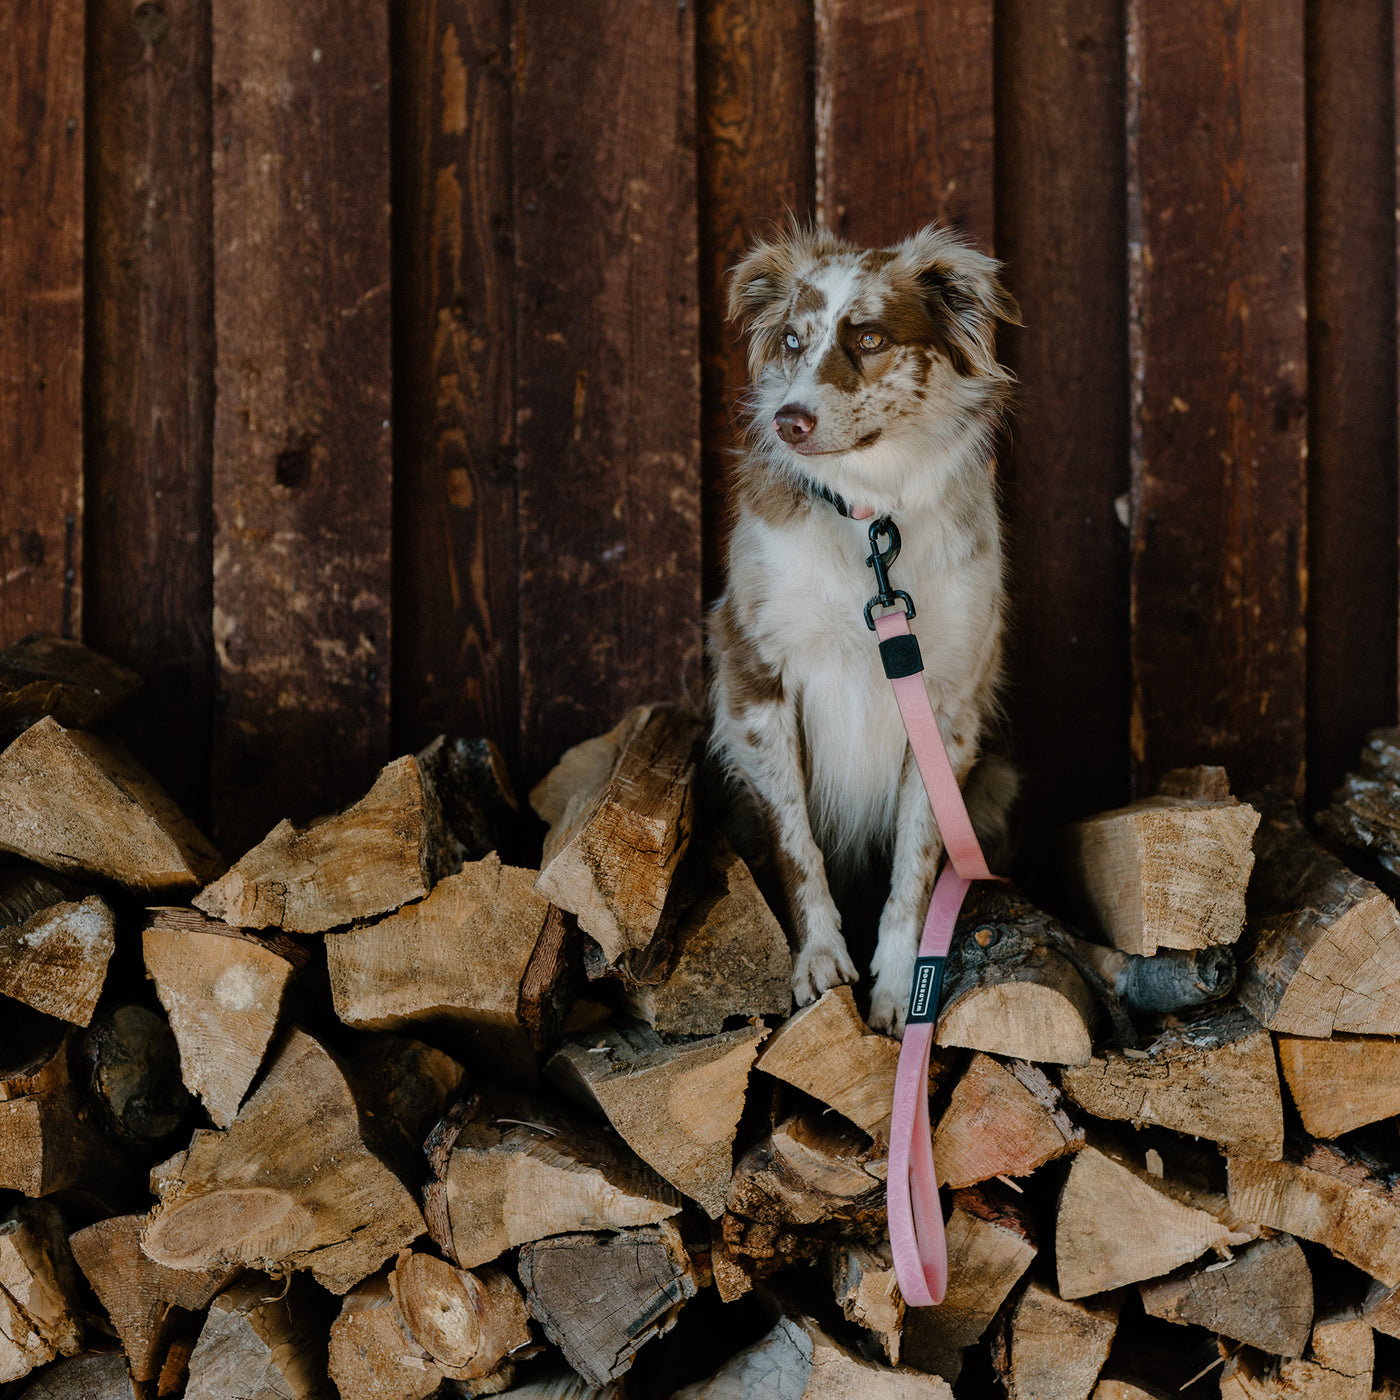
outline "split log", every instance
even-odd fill
[[[796,1314],[782,1317],[765,1337],[731,1357],[713,1376],[678,1390],[671,1400],[832,1400],[836,1397],[858,1397],[862,1400],[952,1400],[952,1390],[944,1379],[903,1368],[894,1369],[856,1356],[807,1317]]]
[[[637,1155],[680,1191],[700,1203],[712,1218],[721,1214],[733,1169],[732,1146],[743,1107],[750,1068],[767,1031],[760,1024],[698,1040],[668,1046],[650,1028],[608,1029],[584,1042],[569,1042],[550,1060],[545,1073],[569,1093],[600,1110]]]
[[[879,1227],[883,1217],[886,1157],[866,1136],[832,1115],[801,1111],[783,1120],[744,1154],[734,1172],[725,1201],[728,1214],[779,1227],[803,1227],[839,1223],[845,1227]]]
[[[1051,1289],[1033,1280],[1027,1285],[1009,1321],[1009,1355],[1004,1376],[1009,1400],[1087,1400],[1107,1359],[1117,1329],[1121,1297],[1115,1293],[1086,1302],[1061,1298]]]
[[[493,1095],[460,1104],[434,1131],[427,1144],[431,1178],[424,1192],[426,1218],[434,1241],[463,1269],[491,1262],[508,1249],[548,1236],[590,1229],[617,1229],[657,1223],[680,1212],[680,1195],[608,1132],[534,1097]]]
[[[1232,1194],[1229,1202],[1146,1169],[1135,1151],[1104,1142],[1087,1146],[1075,1155],[1059,1199],[1056,1218],[1056,1259],[1060,1297],[1070,1301],[1158,1276],[1191,1261],[1210,1249],[1223,1250],[1252,1238],[1258,1232],[1250,1228],[1233,1229],[1230,1208],[1249,1221],[1260,1217],[1238,1207]]]
[[[1230,798],[1223,801],[1156,796],[1075,824],[1068,829],[1067,874],[1089,915],[1115,947],[1132,954],[1151,955],[1161,948],[1196,949],[1236,941],[1245,919],[1245,891],[1253,864],[1251,840],[1260,818],[1254,808]]]
[[[189,1318],[207,1307],[214,1296],[238,1274],[238,1266],[221,1266],[204,1270],[169,1269],[152,1261],[139,1246],[146,1216],[128,1214],[101,1221],[73,1234],[69,1240],[74,1258],[108,1314],[124,1349],[133,1378],[140,1383],[157,1379],[171,1341]]]
[[[179,1049],[168,1022],[156,1012],[139,1004],[112,1006],[98,1015],[81,1038],[81,1049],[88,1071],[86,1087],[108,1129],[117,1137],[139,1149],[155,1148],[177,1130],[193,1101],[181,1077]]]
[[[1246,1010],[1235,1006],[1198,1015],[1163,1032],[1143,1051],[1107,1050],[1084,1066],[1066,1068],[1061,1075],[1062,1088],[1071,1100],[1095,1117],[1158,1126],[1211,1139],[1240,1154],[1277,1160],[1283,1148],[1282,1102],[1272,1038]]]
[[[1220,1382],[1221,1400],[1292,1400],[1296,1397],[1306,1397],[1310,1400],[1370,1400],[1375,1359],[1374,1337],[1370,1326],[1345,1310],[1318,1320],[1313,1329],[1311,1345],[1306,1359],[1284,1361],[1275,1365],[1267,1358],[1246,1352],[1227,1360]]]
[[[624,1381],[610,1383],[602,1388],[596,1388],[570,1369],[561,1366],[556,1372],[542,1376],[535,1374],[527,1381],[512,1386],[507,1393],[514,1400],[625,1400],[626,1392]]]
[[[20,1393],[16,1400],[138,1400],[121,1352],[87,1354],[64,1361],[46,1370]]]
[[[520,1249],[518,1272],[531,1313],[571,1366],[587,1380],[599,1388],[628,1370],[641,1346],[672,1329],[685,1302],[696,1294],[699,1285],[677,1228],[669,1222],[610,1234],[567,1234],[533,1242]]]
[[[384,766],[367,795],[339,814],[323,817],[300,829],[285,819],[219,879],[200,892],[191,902],[208,915],[240,928],[279,928],[287,932],[318,933],[385,914],[426,896],[438,878],[450,872],[452,855],[437,797],[414,757],[404,756]]]
[[[528,1346],[531,1333],[526,1306],[513,1280],[499,1269],[485,1268],[473,1274],[426,1253],[402,1250],[389,1277],[391,1291],[411,1336],[425,1349],[444,1376],[458,1380],[475,1380],[496,1372],[509,1355]]]
[[[584,756],[572,750],[531,794],[532,806],[550,825],[536,888],[542,895],[577,916],[581,927],[597,941],[610,963],[651,943],[661,925],[669,893],[690,839],[694,805],[693,787],[702,728],[692,715],[677,707],[660,705],[633,710],[609,736],[588,743]],[[616,758],[604,774],[603,763],[608,745],[615,745]]]
[[[706,840],[704,884],[697,900],[684,914],[674,936],[670,968],[662,982],[639,985],[629,991],[626,1004],[630,1013],[662,1033],[701,1035],[718,1033],[730,1016],[787,1016],[791,1009],[792,961],[784,932],[760,892],[747,866],[717,830]]]
[[[1217,765],[1201,765],[1193,767],[1173,769],[1164,774],[1158,784],[1156,796],[1222,802],[1231,800],[1232,794],[1226,769]]]
[[[963,1351],[983,1336],[1007,1297],[1036,1257],[1037,1247],[1027,1210],[1009,1194],[980,1189],[955,1191],[946,1227],[949,1272],[948,1291],[940,1307],[915,1309],[905,1314],[904,1357],[910,1365],[955,1383],[960,1377]]]
[[[1280,1063],[1292,1098],[1310,1135],[1329,1139],[1400,1113],[1400,1042],[1387,1037],[1366,1037],[1339,1034],[1324,1040],[1279,1034],[1276,1038]]]
[[[0,868],[0,994],[19,1000],[44,1013],[83,1027],[90,1023],[105,980],[107,966],[115,947],[115,920],[112,910],[102,898],[34,865],[20,864]]]
[[[798,1011],[773,1034],[759,1059],[758,1067],[834,1108],[870,1135],[887,1140],[899,1043],[892,1038],[870,1030],[860,1018],[850,986],[839,986],[828,991],[816,1002]]]
[[[1236,962],[1233,948],[1220,944],[1200,950],[1161,949],[1151,956],[1125,953],[1117,949],[1075,938],[1071,943],[1081,958],[1094,969],[1130,1012],[1149,1014],[1173,1013],[1227,996],[1236,983]]]
[[[70,1065],[70,1036],[59,1023],[20,1007],[6,1008],[6,1043],[0,1049],[0,1189],[13,1189],[34,1198],[71,1188],[87,1188],[109,1202],[136,1181],[130,1156],[95,1128],[92,1114],[73,1081]]]
[[[1117,1378],[1104,1378],[1099,1380],[1093,1391],[1091,1400],[1174,1400],[1167,1390],[1156,1388],[1148,1388],[1133,1381]]]
[[[439,881],[426,898],[379,920],[328,937],[328,966],[336,1013],[347,1025],[370,1030],[428,1028],[449,1036],[467,1058],[517,1081],[530,1082],[536,1077],[535,1046],[522,1003],[522,986],[546,930],[557,937],[562,926],[550,920],[551,904],[533,891],[534,872],[506,866],[493,854]],[[546,986],[532,989],[537,1001],[549,993]]]
[[[891,1366],[898,1364],[906,1309],[896,1278],[888,1243],[871,1245],[856,1241],[843,1241],[834,1246],[828,1256],[827,1268],[835,1299],[847,1320],[871,1333]]]
[[[276,1032],[289,980],[310,959],[309,950],[282,935],[265,936],[232,927],[189,908],[152,909],[143,936],[144,959],[178,1044],[181,1074],[188,1089],[199,1096],[216,1125],[224,1128],[233,1120]]]
[[[416,1176],[428,1136],[464,1087],[464,1066],[444,1052],[419,1041],[387,1032],[364,1037],[348,1061],[358,1102],[373,1104],[373,1142],[388,1160],[405,1164],[413,1162]]]
[[[1239,1217],[1321,1244],[1391,1288],[1400,1284],[1400,1190],[1391,1185],[1391,1173],[1357,1154],[1345,1152],[1329,1144],[1287,1146],[1283,1161],[1262,1161],[1234,1156],[1228,1158],[1230,1205]]]
[[[1249,894],[1249,917],[1239,991],[1241,1000],[1261,1023],[1273,1031],[1324,1038],[1339,1032],[1400,1034],[1400,918],[1393,904],[1376,886],[1358,876],[1324,850],[1306,833],[1291,804],[1273,798],[1259,801],[1264,816],[1255,840],[1256,870]]]
[[[386,1269],[357,1285],[346,1294],[329,1336],[329,1372],[340,1396],[363,1400],[424,1400],[439,1393],[444,1377],[424,1347],[410,1334],[391,1291]]]
[[[327,1367],[328,1310],[309,1288],[286,1289],[281,1283],[262,1277],[251,1277],[234,1284],[214,1299],[190,1361],[190,1380],[184,1400],[227,1400],[234,1396],[254,1400],[338,1400]]]
[[[16,733],[48,715],[65,727],[96,729],[110,716],[120,704],[141,689],[142,679],[137,673],[74,640],[57,636],[33,636],[0,651],[0,735]]]
[[[1243,1246],[1230,1261],[1180,1273],[1139,1286],[1144,1309],[1150,1315],[1181,1324],[1196,1325],[1264,1351],[1288,1357],[1301,1357],[1313,1326],[1313,1286],[1311,1272],[1302,1249],[1290,1235],[1282,1234]]]
[[[0,851],[12,852],[56,871],[104,878],[143,894],[173,893],[195,889],[225,868],[219,853],[152,778],[123,747],[45,718],[22,732],[0,755]]]
[[[15,1381],[60,1355],[75,1356],[83,1349],[83,1330],[78,1291],[78,1276],[69,1248],[61,1214],[52,1204],[41,1201],[21,1201],[0,1219],[0,1382]]]
[[[1043,1164],[1078,1149],[1084,1143],[1084,1133],[1063,1110],[1059,1092],[1040,1068],[1018,1060],[1007,1065],[979,1052],[971,1058],[934,1130],[933,1147],[940,1183],[953,1188],[968,1186],[1000,1176],[1017,1177],[1029,1175]]]
[[[307,1268],[329,1290],[340,1295],[423,1232],[423,1219],[412,1196],[365,1144],[353,1092],[340,1065],[307,1033],[294,1029],[282,1040],[263,1081],[226,1131],[197,1131],[188,1149],[153,1171],[151,1186],[160,1199],[143,1238],[143,1248],[153,1260],[173,1268],[196,1269],[238,1263],[272,1272]]]
[[[417,755],[417,761],[438,797],[447,831],[456,844],[452,854],[452,869],[465,862],[481,860],[507,843],[518,812],[518,802],[503,755],[489,738],[468,739],[441,735]]]

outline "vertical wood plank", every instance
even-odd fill
[[[698,158],[703,425],[704,537],[706,595],[722,592],[727,539],[730,455],[739,438],[739,400],[748,378],[744,347],[725,323],[726,273],[756,236],[780,226],[789,215],[807,220],[814,215],[814,134],[812,105],[813,17],[811,0],[706,0],[698,9],[697,70],[700,119]]]
[[[489,735],[513,762],[519,729],[515,527],[513,222],[510,25],[510,0],[399,0],[394,9],[395,95],[395,369],[394,734],[398,750],[418,749],[440,731]]]
[[[148,681],[141,702],[130,710],[127,741],[188,812],[207,822],[213,686],[211,489],[213,385],[210,21],[208,0],[131,6],[130,0],[91,0],[89,7],[88,278],[87,473],[84,640],[135,669]]]
[[[596,0],[561,7],[550,0],[520,0],[517,18],[515,136],[518,326],[521,695],[524,773],[537,777],[563,748],[611,723],[631,703],[700,687],[699,361],[693,9],[667,0]]]
[[[214,274],[217,359],[214,437],[214,630],[220,693],[214,744],[215,829],[231,852],[256,839],[283,815],[300,820],[360,794],[387,755],[391,503],[388,95],[387,15],[385,5],[281,4],[274,0],[214,0]]]
[[[932,220],[959,226],[987,252],[993,241],[993,0],[942,0],[936,5],[901,0],[816,0],[817,203],[820,217],[835,232],[857,243],[878,246],[899,240]]]
[[[1397,510],[1395,156],[1393,0],[1309,0],[1306,11],[1308,135],[1308,537],[1307,762],[1310,805],[1321,805],[1355,760],[1366,730],[1396,719]]]
[[[82,444],[84,145],[84,6],[81,0],[14,0],[6,7],[5,40],[0,59],[0,326],[0,577],[0,646],[37,631],[77,635],[81,624]]]
[[[1132,502],[1133,750],[1138,789],[1149,789],[1163,770],[1183,764],[1225,763],[1239,791],[1273,781],[1301,788],[1304,770],[1306,530],[1305,511],[1306,356],[1304,286],[1304,101],[1302,0],[1129,0],[1130,251],[1133,498]]]
[[[1114,507],[1129,488],[1127,369],[1123,17],[1117,0],[1001,0],[997,34],[997,236],[1008,283],[1020,301],[1025,327],[1002,332],[1003,354],[1022,382],[1002,478],[1010,542],[1013,607],[1010,709],[1032,824],[1053,825],[1122,803],[1128,790],[1128,534]]]

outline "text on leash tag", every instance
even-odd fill
[[[920,957],[916,961],[912,982],[907,1023],[912,1024],[933,1022],[937,1015],[944,963],[944,957]]]

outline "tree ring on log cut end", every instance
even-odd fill
[[[284,1253],[310,1223],[306,1213],[288,1193],[270,1188],[252,1187],[222,1190],[176,1204],[161,1214],[148,1226],[141,1241],[144,1252],[157,1263],[176,1269],[197,1269],[214,1262],[238,1260],[248,1263],[266,1253],[271,1257]]]

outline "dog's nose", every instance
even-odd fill
[[[791,445],[800,444],[811,435],[815,428],[816,422],[814,415],[807,410],[797,405],[785,405],[776,414],[774,420],[775,430],[783,441]]]

